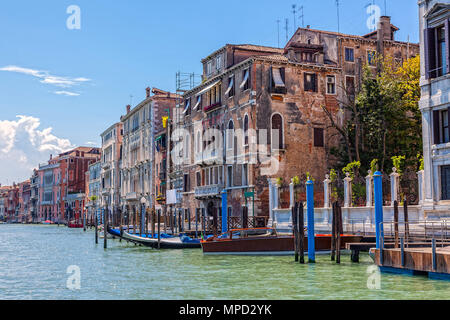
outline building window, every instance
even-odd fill
[[[233,168],[232,166],[228,166],[227,169],[227,187],[229,187],[229,188],[233,186]]]
[[[434,144],[441,144],[450,142],[450,141],[449,122],[450,124],[449,117],[450,113],[449,112],[450,107],[449,109],[448,109],[433,111],[433,117],[434,139]]]
[[[449,20],[447,20],[444,25],[439,26],[434,28],[428,28],[424,30],[425,61],[425,71],[427,79],[439,77],[444,75],[449,72],[450,57],[449,48],[449,42],[448,35],[446,39],[446,29],[449,25]]]
[[[304,73],[304,91],[317,92],[317,75],[313,73]]]
[[[200,187],[202,184],[201,176],[201,172],[198,172],[196,173],[197,187]]]
[[[248,90],[250,88],[249,81],[249,69],[247,69],[243,71],[243,80],[240,86],[240,88],[244,91]]]
[[[324,129],[320,128],[314,128],[314,146],[317,147],[324,147]]]
[[[354,49],[352,48],[345,48],[345,61],[350,62],[354,62]]]
[[[442,166],[441,169],[441,200],[450,200],[450,166]]]
[[[327,76],[327,94],[336,94],[336,77],[332,75],[328,75],[330,76]]]
[[[208,61],[207,64],[207,76],[210,76],[212,72],[212,61]]]
[[[222,66],[222,56],[221,54],[217,56],[216,59],[216,70],[221,70]]]
[[[369,60],[367,60],[369,65],[371,66],[375,66],[376,62],[376,51],[371,50],[367,52],[367,59]]]
[[[284,142],[283,131],[283,120],[281,115],[279,114],[273,114],[271,120],[271,148],[272,150],[276,150],[283,149],[284,147],[283,140]]]
[[[447,73],[447,53],[446,46],[445,31],[445,27],[441,27],[437,29],[437,75],[438,77],[443,75]]]
[[[244,137],[244,146],[247,146],[249,143],[249,135],[248,131],[249,127],[249,119],[247,113],[244,117],[243,123]]]
[[[242,164],[242,186],[248,186],[248,164]]]
[[[351,76],[346,76],[346,91],[348,98],[352,99],[353,101],[355,94],[355,78]]]
[[[286,94],[287,90],[286,91],[285,80],[285,68],[275,68],[271,67],[270,74],[270,91],[273,93]]]
[[[224,93],[229,97],[233,97],[235,93],[234,76],[235,75],[231,76],[230,75],[229,79],[227,91]]]
[[[232,120],[230,120],[228,124],[227,137],[227,148],[228,150],[233,149],[234,139],[234,124]]]

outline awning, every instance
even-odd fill
[[[201,97],[203,96],[199,95],[197,98],[197,100],[196,104],[193,109],[196,110],[201,103]]]
[[[202,95],[203,94],[207,92],[213,87],[219,83],[220,83],[220,80],[217,81],[206,87],[196,94],[196,96]]]
[[[241,89],[244,88],[244,87],[246,84],[248,80],[249,76],[249,70],[248,68],[245,72],[244,78],[240,86]]]
[[[234,77],[231,77],[229,83],[229,85],[225,93],[225,95],[228,95],[233,87],[234,83]]]
[[[185,105],[186,105],[184,110],[183,113],[183,114],[187,114],[186,113],[188,110],[190,106],[190,99],[187,99],[185,103]]]
[[[272,70],[273,78],[275,85],[275,87],[285,87],[285,85],[283,81],[280,73],[280,69],[278,68],[273,68]]]

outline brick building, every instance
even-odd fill
[[[342,103],[352,98],[359,89],[363,65],[367,64],[376,71],[375,52],[392,55],[399,63],[419,53],[418,45],[395,41],[394,35],[397,28],[391,24],[389,17],[381,17],[378,31],[362,36],[348,35],[299,27],[284,49],[250,45],[227,45],[202,60],[204,73],[202,84],[183,94],[184,103],[180,106],[185,130],[181,142],[177,141],[182,149],[184,182],[182,208],[187,215],[204,214],[210,219],[222,215],[222,197],[227,194],[226,208],[229,216],[240,218],[244,206],[248,208],[249,215],[269,217],[269,184],[281,179],[286,187],[294,176],[299,176],[303,182],[308,171],[315,179],[319,191],[326,174],[335,161],[330,155],[330,148],[338,145],[339,141],[328,117],[330,113],[334,122],[339,123],[343,122]],[[316,192],[317,199],[323,198]]]
[[[40,221],[50,220],[55,222],[66,223],[71,219],[80,218],[85,208],[84,199],[86,172],[90,163],[100,161],[100,148],[79,147],[70,151],[60,154],[55,158],[51,157],[47,164],[40,165],[38,171],[40,185],[39,186],[39,217]]]
[[[18,191],[19,208],[18,209],[18,222],[25,223],[31,222],[30,202],[31,200],[31,187],[30,180],[27,180],[27,181],[19,183],[18,186],[19,190]]]

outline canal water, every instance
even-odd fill
[[[258,300],[293,299],[450,299],[450,282],[430,280],[425,277],[415,277],[382,274],[380,278],[380,289],[368,289],[376,283],[376,273],[369,273],[374,264],[366,254],[362,254],[360,264],[351,263],[348,255],[343,256],[341,265],[332,264],[328,255],[318,257],[316,264],[298,265],[292,257],[250,257],[228,256],[204,256],[200,250],[160,251],[108,239],[108,250],[103,250],[103,239],[99,239],[99,245],[94,245],[94,231],[73,230],[64,227],[44,226],[0,225],[0,300],[9,299],[161,299],[254,299]],[[67,273],[69,266],[78,266],[80,273],[80,290],[69,290],[66,281],[75,273]]]

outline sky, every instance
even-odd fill
[[[175,90],[175,76],[177,71],[201,74],[202,68],[200,60],[226,44],[240,44],[247,43],[278,47],[286,44],[285,19],[288,19],[288,37],[294,33],[294,16],[291,5],[303,6],[303,23],[315,29],[338,31],[336,0],[230,0],[226,1],[196,0],[189,1],[173,0],[158,1],[150,0],[70,0],[0,1],[0,184],[4,185],[28,179],[33,169],[54,155],[76,146],[100,146],[100,134],[124,115],[126,104],[136,105],[145,98],[145,88],[149,86],[171,91]],[[367,12],[369,5],[378,5],[382,14],[392,16],[392,23],[401,29],[396,34],[396,40],[419,42],[418,9],[416,0],[339,0],[339,30],[343,33],[361,35],[368,33],[373,11]],[[296,12],[296,27],[302,27],[301,12]],[[73,5],[79,7],[79,12],[70,10]]]

